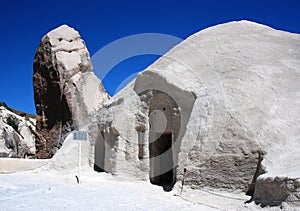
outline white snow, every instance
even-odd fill
[[[10,173],[14,173],[22,171],[26,171],[38,168],[47,164],[48,164],[49,160],[47,159],[25,159],[7,158],[1,158],[0,161],[0,174],[2,173],[6,174]]]
[[[90,169],[84,169],[81,174],[80,184],[78,185],[75,177],[76,169],[74,171],[66,174],[58,171],[50,171],[36,170],[11,174],[0,174],[0,210],[237,210],[242,209],[253,210],[262,209],[254,204],[246,205],[243,203],[250,198],[244,196],[242,193],[214,192],[207,190],[196,190],[184,189],[182,195],[178,192],[174,191],[170,192],[164,192],[161,187],[152,185],[148,182],[142,181],[123,181],[108,174],[94,172]],[[279,208],[274,208],[274,210],[279,210]]]

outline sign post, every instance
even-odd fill
[[[80,182],[79,181],[81,170],[81,142],[82,141],[78,140],[78,185]]]
[[[78,185],[80,182],[79,178],[80,180],[81,166],[81,141],[87,141],[87,132],[85,131],[74,131],[73,136],[73,140],[79,141],[78,142],[78,176],[76,176],[77,181]]]

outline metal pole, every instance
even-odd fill
[[[182,186],[181,188],[180,197],[182,194],[183,188],[185,180],[185,175],[187,170],[186,169],[185,167],[184,170],[182,182]]]
[[[78,140],[78,183],[81,183],[79,182],[81,170],[81,142],[82,141]]]

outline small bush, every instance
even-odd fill
[[[0,106],[2,106],[6,108],[7,109],[8,109],[8,105],[7,107],[6,103],[2,102],[0,102]]]
[[[18,114],[22,117],[26,117],[26,113],[22,112],[21,112]]]

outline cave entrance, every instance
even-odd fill
[[[152,184],[162,186],[165,191],[171,191],[173,186],[175,182],[175,176],[173,167],[174,161],[173,161],[172,138],[173,134],[169,132],[165,132],[155,141],[151,143],[149,143],[150,161],[150,181]]]
[[[105,146],[104,133],[102,130],[101,132],[98,136],[96,140],[95,147],[94,156],[94,170],[98,172],[104,172],[105,166]]]
[[[94,160],[94,170],[100,172],[105,172],[114,173],[112,169],[115,169],[116,162],[115,160],[116,154],[118,147],[118,131],[113,128],[109,128],[109,130],[108,131],[102,130],[98,134],[95,145]]]

